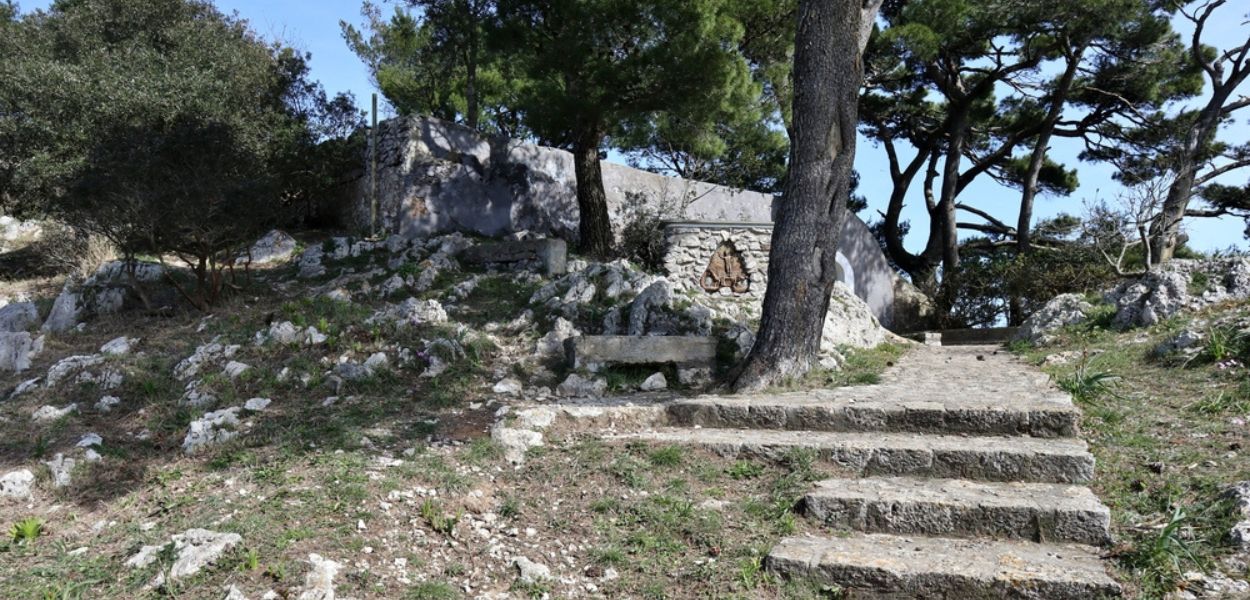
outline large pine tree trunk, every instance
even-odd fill
[[[578,134],[574,146],[574,156],[579,214],[579,247],[582,252],[595,257],[604,258],[609,256],[614,241],[610,223],[606,195],[603,184],[599,153],[603,138],[600,128],[596,125],[585,126]]]
[[[1033,149],[1023,184],[1023,191],[1017,225],[1017,249],[1021,252],[1027,252],[1031,249],[1032,237],[1031,225],[1036,196],[1039,190],[1040,175],[1044,166],[1049,144],[1058,120],[1061,116],[1086,47],[1082,45],[1068,58],[1066,70],[1052,95],[1051,104],[1041,132]]]
[[[732,386],[739,392],[756,391],[787,378],[802,375],[815,365],[836,274],[836,250],[844,221],[855,150],[859,90],[862,83],[861,52],[866,39],[863,23],[867,18],[869,28],[881,2],[853,0],[802,0],[799,7],[794,70],[793,131],[790,170],[772,237],[768,286],[765,294],[761,324],[754,347],[737,374]]]
[[[1227,94],[1221,97],[1218,91],[1199,114],[1194,125],[1187,133],[1183,148],[1172,167],[1174,177],[1158,216],[1150,226],[1150,262],[1152,266],[1162,264],[1172,259],[1179,241],[1181,225],[1193,194],[1199,166],[1199,156],[1215,137],[1219,127],[1221,107]]]
[[[960,171],[960,166],[967,134],[967,110],[956,116],[951,126],[951,137],[947,150],[943,167],[941,191],[938,203],[938,213],[942,236],[942,262],[944,278],[955,273],[960,261],[957,221],[956,200]]]

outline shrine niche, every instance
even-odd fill
[[[750,291],[750,276],[746,268],[742,254],[729,242],[724,242],[719,245],[713,253],[706,269],[700,279],[700,286],[709,293],[717,293],[727,289],[736,294],[743,294]]]

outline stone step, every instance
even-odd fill
[[[990,483],[961,480],[901,478],[865,478],[861,479],[834,479],[817,482],[816,489],[805,497],[803,505],[807,516],[836,528],[873,533],[959,537],[984,537],[996,539],[1021,539],[1040,542],[1066,542],[1099,545],[1109,542],[1110,511],[1087,487],[1044,483]]]
[[[678,401],[668,405],[669,422],[675,425],[723,428],[829,431],[882,431],[990,435],[1029,435],[1037,437],[1076,437],[1080,413],[1067,396],[1059,393],[1039,394],[1027,399],[995,398],[990,401],[962,398],[946,398],[937,400],[912,392],[909,397],[900,397],[904,392],[869,387],[818,392],[740,397],[704,397]]]
[[[769,554],[767,563],[770,570],[784,577],[799,578],[842,588],[848,598],[901,600],[905,599],[948,600],[1011,599],[1080,600],[1120,597],[1120,587],[1106,572],[1095,549],[1079,545],[1053,545],[1014,541],[995,541],[899,536],[880,534],[856,534],[848,537],[828,538],[794,537],[783,539]]]
[[[705,447],[719,454],[777,460],[796,448],[814,449],[820,457],[860,476],[905,476],[959,479],[1064,483],[1085,483],[1093,477],[1094,461],[1084,441],[1072,438],[990,437],[947,436],[923,434],[820,432],[772,430],[696,429],[664,428],[655,430],[617,435],[608,438],[694,445]]]

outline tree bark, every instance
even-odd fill
[[[1171,260],[1174,256],[1182,222],[1192,196],[1198,169],[1198,155],[1213,141],[1218,130],[1222,105],[1227,96],[1220,98],[1220,91],[1217,87],[1215,95],[1199,114],[1196,122],[1186,135],[1184,146],[1173,168],[1175,175],[1157,219],[1150,226],[1151,266],[1162,264]]]
[[[1031,224],[1035,200],[1038,192],[1041,171],[1044,166],[1050,140],[1065,105],[1083,55],[1085,51],[1085,46],[1081,46],[1069,57],[1065,71],[1055,89],[1048,112],[1030,158],[1023,185],[1023,190],[1016,231],[1017,237],[1017,249],[1021,252],[1028,252],[1031,248]]]
[[[862,57],[865,27],[871,28],[881,0],[800,0],[795,48],[793,118],[794,142],[791,147],[790,170],[773,233],[768,282],[760,327],[754,347],[736,374],[732,385],[737,392],[757,391],[779,381],[804,374],[816,363],[833,286],[836,282],[836,251],[847,211],[845,204],[852,175],[858,118],[858,96],[862,81]]]
[[[955,201],[960,173],[959,169],[963,154],[967,131],[967,110],[960,112],[952,121],[950,129],[950,137],[942,173],[942,184],[937,209],[937,214],[941,229],[943,271],[945,275],[954,273],[960,262],[956,209]]]
[[[613,236],[610,223],[606,195],[603,184],[599,153],[604,135],[598,123],[581,127],[574,143],[574,161],[579,213],[579,247],[582,252],[595,257],[604,258],[609,256],[613,242]]]

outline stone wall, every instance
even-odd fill
[[[678,222],[668,224],[665,229],[667,248],[664,265],[669,276],[680,289],[692,292],[762,299],[766,286],[773,225],[769,223]],[[856,218],[843,232],[844,242],[837,255],[838,277],[854,294],[866,302],[883,325],[893,327],[899,319],[894,310],[897,279],[874,242],[869,248],[852,243],[868,231]],[[735,281],[742,281],[736,290],[732,282],[723,281],[726,262],[741,269],[741,273],[729,273]],[[714,261],[720,263],[721,267],[713,266]]]
[[[419,237],[459,231],[498,236],[523,231],[577,241],[578,213],[572,155],[565,151],[502,138],[485,138],[464,127],[431,118],[397,118],[379,124],[379,153],[378,200],[380,233]],[[764,248],[770,235],[775,196],[664,176],[603,161],[603,176],[612,221],[618,229],[639,213],[657,214],[671,221],[686,221],[758,224],[746,227]],[[895,276],[866,225],[853,215],[844,228],[839,256],[846,282],[867,302],[880,321],[887,326],[895,322],[893,311]],[[370,178],[361,178],[350,219],[361,230],[368,230],[370,218]],[[766,272],[766,251],[751,251],[765,260],[754,264],[759,273]],[[752,282],[749,293],[763,294],[763,280]]]

